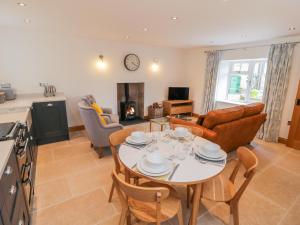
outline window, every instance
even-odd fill
[[[254,59],[250,60],[225,60],[221,61],[219,69],[217,86],[216,91],[216,101],[224,101],[240,103],[249,103],[262,101],[263,92],[264,88],[265,78],[267,67],[267,59]]]

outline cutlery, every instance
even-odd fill
[[[170,181],[174,175],[180,164],[177,164],[174,168],[171,174],[168,179]]]
[[[137,166],[137,163],[136,163],[130,168],[133,169]]]

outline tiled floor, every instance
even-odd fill
[[[42,146],[39,148],[38,159],[33,219],[34,225],[111,225],[118,224],[120,209],[117,194],[113,199],[113,204],[107,201],[111,183],[110,173],[113,167],[113,160],[109,154],[100,160],[90,147],[89,142],[82,132],[73,133],[71,140]],[[300,225],[300,151],[289,148],[281,144],[269,143],[257,140],[252,143],[253,149],[259,160],[258,171],[252,182],[240,201],[240,225]],[[198,225],[213,225],[232,224],[228,207],[221,203],[216,204],[208,201],[203,201],[198,220]],[[185,206],[185,191],[183,187],[178,187],[183,199],[185,220],[189,217],[189,211]],[[139,124],[140,129],[147,129],[149,124]],[[166,224],[176,224],[176,218]],[[231,165],[229,165],[225,173],[230,171]]]

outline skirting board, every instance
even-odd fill
[[[69,127],[69,132],[73,132],[80,131],[85,129],[84,125],[77,125],[79,126],[75,126]],[[147,116],[144,117],[145,120],[149,120],[149,117]]]
[[[278,142],[286,145],[288,141],[286,138],[278,137]]]
[[[81,125],[77,126],[69,127],[69,132],[71,132],[80,131],[85,129],[84,125]]]

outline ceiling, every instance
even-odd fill
[[[0,0],[0,26],[5,26],[29,29],[45,32],[55,32],[113,40],[123,40],[154,45],[177,47],[187,47],[217,45],[224,45],[262,40],[291,35],[300,34],[300,0]],[[25,2],[26,6],[19,6],[17,2]],[[297,29],[289,30],[290,26]],[[171,20],[175,16],[179,19]],[[149,31],[144,31],[145,27]]]

